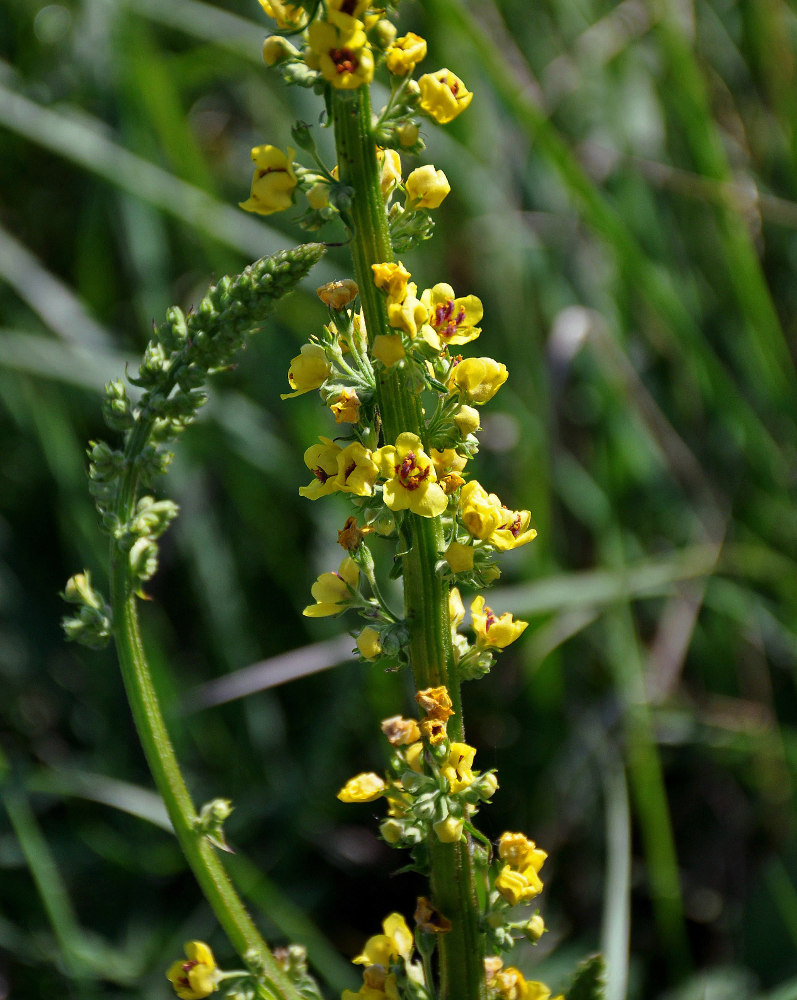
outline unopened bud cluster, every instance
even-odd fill
[[[137,588],[158,570],[158,540],[178,513],[177,504],[148,495],[138,497],[140,485],[148,485],[169,467],[173,454],[165,446],[190,424],[206,398],[204,385],[210,375],[229,366],[246,336],[259,328],[279,298],[291,291],[324,252],[322,245],[310,244],[257,261],[235,278],[223,277],[188,315],[175,306],[167,311],[166,321],[155,328],[136,376],[128,376],[128,381],[142,391],[134,404],[120,378],[107,383],[103,413],[109,428],[124,433],[123,447],[115,448],[104,441],[91,441],[88,449],[90,486],[104,527]],[[78,615],[64,618],[63,627],[67,638],[97,649],[111,637],[110,613],[103,596],[69,582],[65,599],[82,605]]]

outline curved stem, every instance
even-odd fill
[[[340,179],[355,191],[349,212],[353,228],[351,247],[355,273],[370,343],[377,334],[390,334],[384,297],[373,283],[372,264],[394,261],[371,126],[370,96],[366,86],[350,92],[333,91],[332,100]],[[434,571],[444,545],[441,518],[426,518],[407,513],[412,543],[403,558],[405,609],[414,682],[418,689],[444,684],[449,690],[455,714],[449,722],[449,734],[454,741],[464,741],[460,687],[454,664],[448,603],[448,586]],[[479,911],[470,837],[457,844],[443,844],[432,835],[429,842],[433,903],[453,922],[451,931],[439,936],[439,1000],[485,1000],[484,937],[479,929]],[[427,437],[420,397],[406,385],[401,367],[396,364],[377,376],[377,399],[386,442],[393,443],[401,432],[413,432],[423,440]]]
[[[149,767],[165,805],[178,841],[189,865],[215,915],[237,953],[243,958],[253,951],[257,956],[265,976],[279,1000],[300,1000],[300,994],[278,966],[237,893],[210,843],[195,828],[197,814],[170,740],[146,658],[139,628],[135,590],[136,581],[128,565],[127,556],[112,542],[110,573],[115,642],[126,692],[136,727]],[[127,469],[121,486],[116,512],[124,522],[130,517],[135,501],[137,477],[132,463]],[[135,456],[149,434],[148,422],[143,419],[131,437],[127,451],[128,458]]]

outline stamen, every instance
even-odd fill
[[[330,50],[329,54],[339,74],[348,73],[354,73],[359,66],[359,61],[351,50],[345,47],[343,48]]]

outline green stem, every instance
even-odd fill
[[[352,92],[333,91],[332,100],[340,179],[355,191],[349,212],[353,228],[351,246],[355,278],[358,286],[370,343],[377,334],[390,334],[384,297],[374,284],[371,265],[394,261],[371,126],[370,96],[366,86]],[[453,659],[447,585],[434,571],[444,545],[441,519],[406,515],[412,544],[403,559],[405,610],[414,683],[418,689],[444,684],[449,690],[455,714],[449,722],[449,734],[454,741],[464,741],[460,688]],[[431,888],[434,904],[453,922],[450,933],[439,935],[439,1000],[485,1000],[484,937],[479,929],[479,912],[470,838],[452,846],[430,837]],[[377,376],[377,398],[385,442],[393,443],[401,432],[412,432],[424,440],[427,434],[419,395],[407,386],[401,367],[396,364]]]
[[[234,888],[210,843],[194,829],[197,813],[183,777],[168,734],[145,655],[139,627],[135,589],[137,582],[129,568],[127,556],[112,542],[111,555],[111,601],[113,610],[114,636],[124,683],[134,720],[150,770],[166,807],[176,836],[187,861],[215,915],[237,953],[243,958],[253,951],[261,961],[265,977],[280,1000],[301,1000],[297,990],[280,969]],[[121,487],[116,512],[123,524],[132,516],[137,484],[135,466],[131,463],[127,468]],[[132,434],[127,451],[128,457],[134,455],[151,430],[144,419]]]

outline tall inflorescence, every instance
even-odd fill
[[[338,794],[345,803],[386,802],[380,834],[389,845],[407,852],[410,867],[430,877],[430,894],[418,900],[414,934],[400,914],[391,914],[354,962],[363,966],[363,987],[343,998],[545,999],[551,992],[500,959],[520,937],[536,943],[545,929],[539,912],[528,909],[543,888],[539,873],[547,854],[520,833],[506,832],[494,846],[474,825],[478,808],[488,803],[498,788],[495,772],[474,769],[475,749],[465,742],[459,685],[488,673],[498,653],[521,635],[527,623],[493,611],[479,592],[498,578],[495,555],[534,540],[530,511],[511,509],[469,474],[477,450],[482,410],[509,377],[505,365],[486,356],[462,356],[480,335],[484,308],[476,294],[459,294],[444,280],[421,285],[396,257],[433,235],[433,214],[451,191],[445,173],[428,163],[407,171],[401,156],[422,154],[421,122],[449,123],[468,108],[473,96],[461,79],[447,68],[413,77],[427,50],[426,40],[411,32],[398,38],[388,10],[367,7],[367,0],[328,0],[320,4],[259,0],[281,32],[265,40],[263,56],[287,81],[322,93],[335,135],[338,164],[324,163],[310,126],[297,122],[292,139],[308,156],[309,166],[294,161],[294,150],[260,144],[251,151],[256,170],[244,209],[266,215],[292,206],[303,193],[301,224],[313,231],[334,220],[346,227],[354,274],[317,289],[329,319],[291,361],[285,398],[316,391],[329,412],[329,427],[303,454],[309,480],[298,492],[312,501],[344,493],[352,509],[337,538],[345,551],[341,563],[316,579],[304,615],[323,618],[354,611],[364,622],[355,635],[360,659],[388,669],[411,669],[421,717],[394,716],[381,724],[391,752],[386,773],[365,772],[352,778]],[[383,71],[391,87],[385,108],[371,114],[369,83]],[[403,579],[403,606],[395,607],[378,578]],[[461,631],[466,614],[459,588],[472,590],[470,638]],[[375,556],[391,567],[378,574]]]

